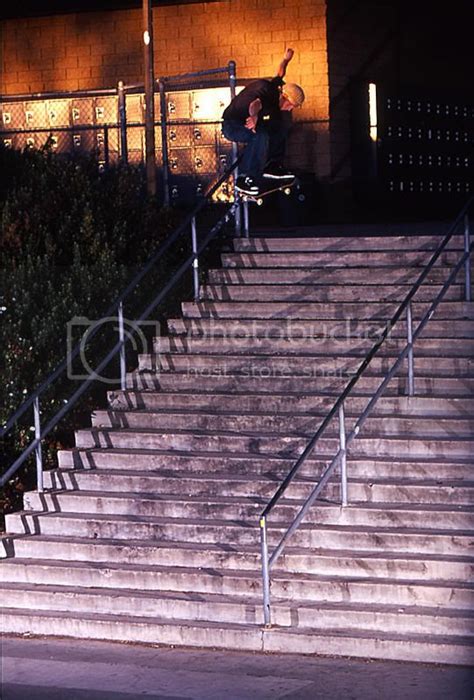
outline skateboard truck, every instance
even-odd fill
[[[236,194],[243,204],[244,232],[245,237],[249,238],[249,217],[248,206],[249,202],[253,202],[260,206],[263,204],[264,197],[275,192],[282,192],[286,195],[290,195],[292,187],[296,185],[297,181],[296,178],[290,183],[282,184],[265,189],[265,190],[254,195],[243,192],[237,189]]]
[[[251,201],[255,202],[259,206],[263,205],[263,200],[265,196],[273,192],[282,191],[285,195],[289,195],[291,191],[291,186],[286,186],[284,187],[277,188],[270,190],[265,191],[256,195],[251,195],[243,193],[240,196],[244,202]]]

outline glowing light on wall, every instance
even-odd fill
[[[376,85],[373,83],[369,83],[368,92],[369,90],[369,131],[371,140],[375,142],[377,141],[377,104]]]

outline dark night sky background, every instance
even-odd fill
[[[125,9],[140,8],[142,4],[141,0],[24,0],[18,4],[11,2],[4,2],[0,7],[0,19],[12,18],[28,16],[38,16],[71,12],[80,12]],[[203,0],[170,0],[152,0],[153,6],[198,2]]]

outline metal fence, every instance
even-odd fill
[[[48,143],[52,150],[59,153],[97,153],[101,169],[118,162],[141,164],[145,161],[145,101],[143,85],[125,85],[120,81],[116,88],[68,93],[45,93],[0,97],[0,143],[15,149],[42,148]],[[235,65],[232,61],[227,67],[179,76],[161,78],[157,83],[155,98],[155,123],[156,161],[159,183],[165,202],[193,202],[206,191],[230,165],[235,155],[235,146],[224,138],[221,131],[221,115],[235,90]],[[214,194],[213,201],[232,201],[232,192],[227,182]]]

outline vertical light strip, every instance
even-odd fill
[[[372,141],[377,142],[377,102],[376,87],[375,83],[369,83],[369,127],[370,137]]]

